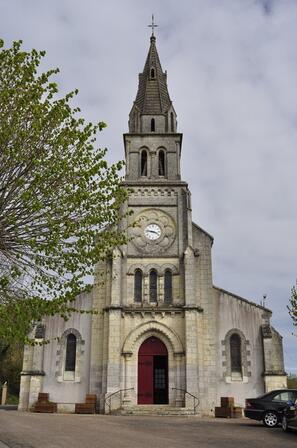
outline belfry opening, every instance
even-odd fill
[[[139,349],[138,356],[138,404],[168,404],[168,354],[166,346],[162,341],[155,337],[150,337],[142,343]]]

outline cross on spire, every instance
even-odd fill
[[[152,28],[152,36],[154,36],[154,28],[159,26],[155,24],[154,21],[154,14],[152,14],[152,22],[149,26],[148,24],[148,27]]]

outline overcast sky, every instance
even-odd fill
[[[182,176],[189,184],[192,194],[193,220],[214,236],[213,257],[214,284],[259,303],[263,294],[267,294],[267,306],[273,310],[273,324],[284,336],[286,371],[297,373],[297,338],[292,336],[293,326],[286,309],[292,288],[297,276],[297,202],[296,183],[297,159],[297,0],[131,0],[0,0],[0,35],[9,47],[12,40],[23,39],[25,49],[37,48],[47,50],[47,55],[42,69],[57,67],[62,71],[57,80],[63,93],[78,87],[80,93],[76,101],[86,118],[93,121],[104,120],[109,126],[100,136],[99,145],[109,147],[109,159],[113,161],[124,158],[122,134],[127,131],[128,115],[137,91],[138,73],[142,71],[149,45],[151,13],[155,13],[157,45],[163,69],[168,71],[169,92],[178,116],[178,131],[184,133],[182,159]]]

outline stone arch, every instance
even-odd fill
[[[165,275],[164,274],[166,270],[170,270],[172,273],[173,274],[178,274],[178,268],[174,265],[170,263],[166,263],[161,265],[160,270],[161,275]]]
[[[150,271],[155,270],[157,273],[159,277],[160,273],[160,266],[158,264],[154,263],[151,263],[145,266],[145,271],[144,271],[146,275],[149,275]]]
[[[162,323],[154,321],[150,321],[140,325],[131,331],[127,336],[124,342],[122,350],[122,355],[131,354],[135,353],[135,347],[140,345],[145,339],[151,336],[159,337],[165,345],[170,347],[174,354],[184,354],[184,349],[182,343],[179,337],[173,330]]]
[[[244,333],[240,330],[236,328],[234,328],[230,330],[226,333],[225,340],[230,339],[231,335],[235,333],[239,335],[243,342],[244,341],[245,343],[246,339]]]
[[[225,336],[224,340],[222,340],[222,344],[223,348],[222,356],[224,369],[225,370],[224,375],[226,382],[232,382],[231,361],[230,343],[230,339],[233,334],[237,334],[240,338],[241,342],[241,352],[242,374],[242,382],[248,382],[248,379],[251,375],[251,362],[250,357],[251,355],[250,350],[248,350],[250,343],[246,338],[243,332],[237,328],[233,328],[228,331]]]
[[[132,275],[134,275],[136,270],[138,269],[142,270],[143,273],[145,273],[145,265],[144,265],[140,263],[138,265],[138,263],[136,264],[132,264],[127,271],[127,274]]]
[[[76,363],[75,374],[73,380],[76,383],[81,381],[82,365],[85,348],[85,342],[82,337],[80,332],[74,328],[69,328],[64,331],[60,338],[57,346],[56,365],[56,369],[55,376],[58,382],[62,382],[65,380],[64,375],[67,336],[71,334],[75,335],[76,339]]]
[[[135,273],[136,269],[141,269],[145,276],[149,274],[150,270],[155,269],[158,273],[158,275],[164,275],[166,269],[167,269],[171,270],[174,275],[179,274],[178,269],[174,264],[168,263],[167,263],[160,265],[156,263],[151,263],[147,265],[145,265],[141,263],[135,263],[130,266],[127,271],[127,274],[132,275]]]

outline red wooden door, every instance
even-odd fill
[[[154,404],[153,385],[153,355],[143,355],[139,354],[138,363],[138,404]]]
[[[167,357],[167,350],[165,345],[158,339],[154,337],[151,337],[143,342],[139,350],[138,357],[138,404],[154,404],[154,357],[159,356]]]

